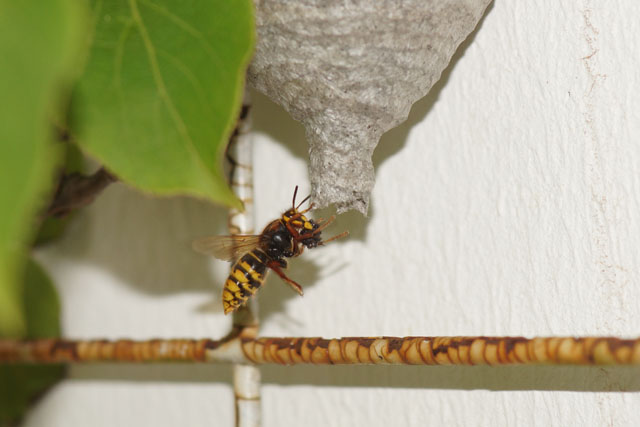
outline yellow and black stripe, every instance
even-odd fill
[[[265,280],[265,273],[267,266],[268,257],[261,249],[257,248],[245,254],[234,264],[226,281],[222,295],[224,311],[225,314],[236,310],[245,303],[248,298],[256,293]]]

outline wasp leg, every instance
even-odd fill
[[[307,232],[301,233],[293,233],[294,239],[298,241],[303,240],[307,238],[312,237],[318,234],[331,224],[335,220],[335,216],[331,216],[329,219],[323,222],[319,221],[317,222],[318,228]],[[321,245],[332,240],[343,237],[349,233],[341,233],[338,237],[332,238],[324,242],[318,243]]]
[[[318,245],[325,245],[325,244],[334,240],[339,239],[345,237],[349,235],[349,231],[345,231],[341,233],[326,240],[320,242]]]
[[[286,267],[286,262],[284,266],[280,263],[276,261],[271,261],[273,262],[267,263],[268,267],[278,274],[282,280],[291,286],[293,290],[297,292],[301,296],[303,296],[303,290],[301,286],[290,278],[288,278],[282,270],[282,267]]]
[[[292,235],[293,237],[297,239],[300,235],[290,223],[290,221],[286,221],[285,225],[287,229]]]
[[[327,227],[336,219],[335,215],[332,215],[330,218],[323,222],[318,221],[319,227],[312,232],[311,234],[317,234],[319,233]]]

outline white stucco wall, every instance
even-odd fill
[[[263,335],[339,337],[361,335],[572,335],[605,334],[636,337],[640,332],[640,5],[639,1],[550,1],[526,2],[497,0],[470,41],[465,43],[437,87],[414,107],[408,122],[385,135],[374,156],[378,177],[369,218],[352,213],[341,216],[331,231],[351,230],[350,239],[308,253],[292,263],[291,276],[307,286],[302,300],[273,276],[260,295]],[[263,367],[263,417],[265,426],[424,425],[637,425],[640,421],[640,370],[636,368],[558,368],[342,367]],[[155,200],[117,184],[78,217],[63,240],[38,254],[58,285],[64,302],[64,329],[70,338],[222,337],[231,322],[220,313],[220,288],[229,265],[191,253],[188,242],[195,237],[225,232],[226,211],[189,199]],[[42,400],[28,419],[27,426],[232,426],[233,400],[228,366],[73,366],[70,377]],[[262,96],[255,95],[257,223],[263,225],[287,207],[295,184],[308,191],[303,128]]]

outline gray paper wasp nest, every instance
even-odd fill
[[[366,215],[371,190],[374,184],[374,173],[371,156],[382,134],[406,120],[412,104],[425,95],[439,78],[458,46],[476,26],[490,0],[366,0],[362,1],[334,0],[255,0],[258,39],[255,56],[249,70],[249,83],[281,105],[297,120],[304,124],[310,147],[310,177],[314,201],[319,208],[334,203],[340,213],[354,208]]]

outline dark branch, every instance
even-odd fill
[[[117,178],[103,168],[101,168],[92,175],[87,176],[79,173],[74,173],[67,175],[63,175],[59,183],[54,199],[46,211],[45,216],[63,217],[75,209],[83,207],[93,202],[96,196],[104,190],[108,185],[117,180]]]

